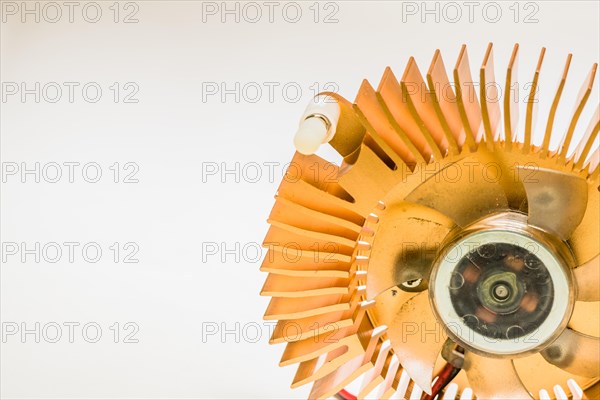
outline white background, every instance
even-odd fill
[[[425,73],[435,49],[440,47],[448,70],[453,66],[462,43],[468,44],[474,77],[488,42],[494,42],[497,76],[501,82],[514,42],[520,43],[520,87],[531,80],[541,46],[548,47],[541,75],[537,144],[567,53],[575,54],[554,130],[566,131],[576,94],[592,64],[599,59],[599,7],[597,1],[497,2],[487,6],[480,1],[470,16],[466,3],[426,3],[438,13],[424,14],[422,2],[322,2],[276,3],[270,23],[268,6],[258,1],[262,16],[254,23],[256,9],[232,1],[226,6],[239,12],[224,15],[222,2],[176,1],[97,2],[103,14],[95,24],[95,8],[86,2],[76,3],[72,23],[63,2],[58,2],[62,18],[48,5],[31,1],[25,5],[41,14],[22,14],[22,2],[2,2],[1,56],[1,159],[4,173],[1,194],[1,232],[3,247],[1,274],[1,397],[12,398],[306,398],[309,388],[288,389],[296,368],[276,366],[284,346],[268,346],[269,326],[261,320],[269,299],[258,296],[265,277],[254,252],[267,230],[266,220],[285,164],[293,156],[292,136],[308,98],[329,83],[351,101],[364,77],[375,85],[388,64],[399,78],[411,54]],[[63,244],[63,257],[56,263],[47,262],[54,252],[36,262],[33,255],[12,254],[11,242],[32,249],[36,244],[78,242],[72,263]],[[80,248],[91,241],[104,251],[96,264],[83,259]],[[40,183],[31,175],[5,175],[14,166],[32,168],[40,162]],[[91,82],[103,89],[97,103],[84,99],[81,87]],[[95,169],[82,176],[82,165],[97,162],[103,175],[97,183],[88,183]],[[247,249],[229,254],[202,254],[210,242],[229,249]],[[138,327],[137,343],[123,343],[127,321]],[[123,183],[126,162],[135,163],[137,183]],[[10,327],[33,329],[40,323],[39,344],[33,333],[8,335]],[[123,263],[128,241],[139,247],[134,263]],[[97,343],[87,342],[96,335],[92,327],[84,337],[82,326],[93,322],[103,330]],[[22,82],[30,89],[40,82],[39,103],[33,93],[21,98]],[[68,181],[66,162],[78,162],[72,184]],[[62,178],[56,183],[47,182],[56,175],[51,163],[62,165]],[[205,92],[215,86],[234,90],[225,96]],[[578,136],[594,110],[589,106],[582,116]],[[123,102],[132,87],[137,88],[136,103]],[[117,241],[122,249],[116,263],[110,246]],[[79,323],[70,344],[67,322]],[[62,87],[62,97],[54,104],[55,93],[51,81]],[[49,343],[55,337],[54,323],[63,327],[58,343]],[[117,184],[110,166],[117,162],[121,170]],[[75,82],[73,103],[64,82]],[[207,325],[221,330],[206,337]],[[137,22],[122,23],[132,11]],[[117,344],[114,335],[114,322],[120,323]],[[217,165],[218,173],[206,176],[207,170]],[[120,90],[116,104],[114,96],[115,81]],[[597,84],[590,103],[597,103]],[[266,162],[275,166],[273,177]],[[19,92],[10,94],[16,82]],[[270,99],[268,85],[275,86]],[[222,337],[223,327],[232,332]]]

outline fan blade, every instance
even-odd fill
[[[586,263],[574,269],[574,273],[578,289],[577,301],[600,301],[600,254]]]
[[[465,367],[469,383],[478,399],[504,399],[508,400],[517,399],[524,400],[533,398],[524,386],[517,373],[512,360],[508,359],[499,359],[483,357],[467,351],[465,358]]]
[[[564,370],[576,375],[588,377],[597,377],[600,373],[600,366],[599,362],[600,348],[600,338],[586,335],[566,328],[556,341],[541,353],[544,358],[550,363]]]
[[[600,337],[600,302],[576,301],[568,324],[568,328],[584,334],[596,337]]]
[[[404,369],[415,382],[419,386],[430,395],[434,367],[447,336],[442,327],[437,321],[431,308],[428,296],[428,291],[424,291],[411,298],[402,305],[395,318],[392,326],[388,333],[391,342],[395,353]]]
[[[369,256],[369,270],[366,281],[367,291],[367,298],[371,299],[388,289],[395,287],[405,282],[423,278],[427,278],[439,245],[443,239],[454,226],[452,220],[435,210],[418,204],[408,203],[401,203],[388,207],[380,213],[374,240]],[[422,282],[422,288],[427,288],[427,282]]]
[[[585,179],[577,176],[534,166],[519,166],[517,169],[520,180],[523,184],[527,196],[529,217],[527,223],[556,234],[563,240],[569,239],[572,233],[581,222],[585,213],[587,204],[587,194],[588,188]]]
[[[587,194],[587,207],[585,213],[585,217],[569,238],[569,244],[574,254],[579,265],[583,264],[596,257],[600,252],[600,241],[590,239],[598,236],[598,222],[600,219],[600,190],[597,189],[600,185],[600,178],[597,173],[595,177],[590,177]],[[600,149],[596,149],[596,154],[600,155]]]
[[[501,176],[509,176],[509,171],[487,171],[490,162],[494,162],[502,168],[502,165],[495,162],[494,153],[489,152],[486,156],[482,154],[477,157],[469,156],[452,163],[443,165],[438,163],[427,166],[422,166],[418,172],[424,181],[404,199],[407,201],[420,204],[434,209],[449,217],[459,226],[464,226],[476,220],[499,210],[505,210],[510,206],[501,180],[493,176],[486,179],[478,179],[486,174],[497,174]],[[511,186],[515,186],[513,181]]]

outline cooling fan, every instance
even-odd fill
[[[353,104],[334,93],[321,93],[306,109],[295,138],[296,153],[278,190],[264,244],[268,250],[260,270],[269,273],[261,294],[271,297],[264,319],[277,321],[270,343],[286,343],[280,366],[299,364],[291,387],[313,383],[310,398],[349,397],[344,389],[353,381],[361,382],[357,397],[396,398],[449,398],[508,399],[597,397],[600,359],[599,150],[592,151],[600,128],[598,105],[585,131],[579,133],[580,117],[591,93],[598,65],[594,65],[583,84],[565,132],[553,128],[571,59],[569,54],[558,87],[551,101],[545,126],[535,125],[539,76],[545,49],[529,82],[524,123],[518,125],[519,97],[512,95],[517,82],[518,44],[514,47],[502,88],[495,82],[492,44],[488,46],[480,71],[478,86],[473,83],[466,49],[463,45],[453,71],[452,85],[438,50],[424,79],[412,57],[399,81],[388,67],[377,89],[364,81]],[[328,142],[344,159],[337,166],[314,154],[320,145]],[[554,150],[550,143],[555,134],[562,138]],[[542,138],[540,146],[534,143],[533,136]]]

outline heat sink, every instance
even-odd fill
[[[525,99],[512,95],[517,79],[518,44],[514,48],[501,86],[496,81],[491,43],[480,66],[477,86],[473,81],[466,46],[462,47],[450,81],[441,54],[437,50],[424,78],[411,57],[400,80],[387,67],[377,89],[364,80],[353,103],[334,93],[321,93],[302,117],[296,152],[280,185],[268,221],[271,226],[264,241],[267,252],[260,270],[268,273],[261,295],[271,297],[264,319],[277,321],[270,343],[285,344],[280,366],[298,365],[291,387],[312,384],[310,398],[331,398],[358,378],[362,379],[357,398],[419,398],[422,392],[442,396],[444,373],[452,369],[453,387],[447,397],[490,399],[522,399],[546,397],[556,384],[569,386],[575,399],[583,397],[572,387],[584,389],[590,398],[597,398],[600,370],[599,151],[593,148],[600,128],[598,104],[590,122],[579,120],[585,106],[590,102],[597,67],[596,63],[584,80],[565,131],[554,127],[571,60],[569,54],[553,97],[538,98],[540,73],[546,51],[542,48],[536,68],[527,78]],[[344,158],[339,166],[312,153],[326,141]],[[536,109],[540,101],[551,105],[546,119],[536,124]],[[527,103],[524,119],[519,122],[519,101]],[[560,138],[557,148],[550,148],[556,137]],[[303,145],[317,138],[317,146]]]

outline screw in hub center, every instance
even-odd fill
[[[502,284],[497,284],[493,289],[493,295],[496,300],[500,301],[504,301],[509,297],[510,293],[509,289],[506,285]]]

